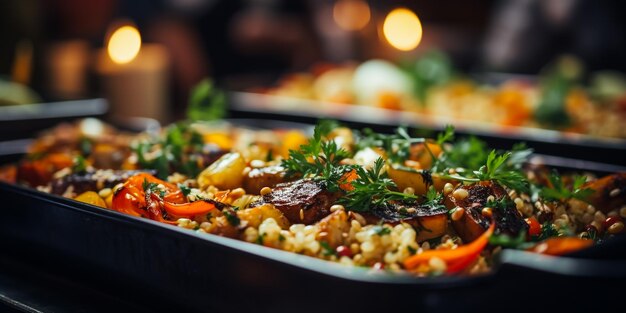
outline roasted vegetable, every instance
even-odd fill
[[[198,177],[198,183],[201,188],[206,188],[210,186],[214,186],[220,189],[233,189],[241,186],[244,179],[243,172],[247,164],[241,154],[235,152],[233,153],[229,153],[224,155],[200,173]]]
[[[461,185],[450,194],[448,198],[450,208],[456,210],[462,210],[463,214],[452,217],[452,225],[459,236],[466,242],[472,241],[479,237],[489,226],[491,218],[494,221],[497,233],[501,233],[516,236],[521,232],[527,233],[529,227],[515,207],[515,204],[511,201],[506,192],[500,185],[492,182],[482,182],[474,185]]]
[[[446,272],[451,273],[456,273],[464,269],[476,260],[489,241],[489,238],[493,233],[495,225],[491,224],[477,239],[468,244],[459,247],[455,249],[437,250],[429,250],[413,256],[405,260],[404,263],[405,268],[411,270],[422,264],[428,263],[432,258],[438,258],[446,263]]]
[[[285,177],[285,169],[281,166],[277,165],[275,166],[270,166],[258,168],[253,168],[244,176],[243,180],[242,185],[246,192],[252,194],[260,194],[260,190],[265,187],[274,188],[277,184],[285,182],[289,179]]]
[[[624,205],[626,205],[626,173],[619,173],[610,175],[604,177],[587,183],[582,186],[582,188],[589,188],[593,190],[593,193],[585,200],[594,205],[595,208],[605,213],[607,213],[612,210],[619,209]]]
[[[92,191],[86,191],[74,198],[75,200],[103,208],[107,208],[107,206],[105,202],[96,192]]]

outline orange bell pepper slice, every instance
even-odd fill
[[[574,237],[559,237],[557,238],[551,238],[541,242],[530,248],[527,251],[543,254],[556,256],[566,254],[580,250],[588,247],[593,245],[594,241],[590,239],[585,239]]]
[[[139,217],[144,216],[143,211],[141,208],[146,206],[145,196],[142,190],[138,190],[134,185],[125,185],[116,191],[113,197],[112,204],[112,209],[119,212]]]
[[[163,207],[167,213],[176,216],[189,217],[197,215],[205,214],[218,208],[213,203],[203,200],[199,200],[194,202],[181,204],[177,204],[168,202],[163,202]]]
[[[471,243],[461,246],[455,249],[443,250],[429,250],[417,255],[411,256],[404,261],[404,265],[406,269],[413,269],[417,267],[421,264],[427,263],[431,258],[435,257],[439,258],[445,262],[447,266],[446,273],[455,273],[464,269],[480,256],[479,255],[488,243],[490,237],[493,233],[495,227],[495,223],[492,223],[488,229],[479,237]]]
[[[350,191],[354,190],[354,186],[351,183],[358,178],[358,174],[357,173],[354,169],[350,171],[345,173],[341,178],[339,182],[339,186],[342,190],[346,191]]]

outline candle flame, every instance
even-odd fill
[[[110,37],[107,46],[108,55],[115,63],[122,64],[130,62],[137,56],[141,47],[141,37],[139,32],[135,27],[126,25],[116,29]]]
[[[422,38],[422,26],[420,21],[416,14],[410,10],[405,8],[396,8],[386,16],[383,26],[383,33],[388,42],[395,48],[402,51],[409,51],[415,49],[419,44]]]

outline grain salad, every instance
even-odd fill
[[[526,161],[533,150],[518,144],[509,151],[492,150],[476,138],[455,138],[452,126],[433,138],[412,137],[404,127],[390,135],[366,130],[352,130],[329,120],[316,125],[312,135],[294,129],[251,130],[224,123],[191,122],[171,125],[158,134],[123,134],[107,126],[98,134],[81,132],[81,123],[62,126],[73,131],[73,136],[55,139],[54,129],[37,140],[28,156],[19,163],[0,169],[2,179],[137,217],[147,218],[209,236],[222,236],[350,266],[367,267],[385,271],[406,271],[418,276],[485,273],[491,270],[499,252],[505,249],[518,249],[541,254],[561,255],[583,249],[623,233],[626,214],[626,172],[599,177],[589,173],[578,175],[561,173]]]

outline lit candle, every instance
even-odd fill
[[[409,51],[415,49],[419,44],[422,38],[422,26],[420,21],[416,14],[410,10],[405,8],[398,8],[391,11],[384,20],[383,27],[383,34],[391,46],[401,51]]]
[[[108,99],[110,106],[110,116],[115,119],[130,117],[148,117],[163,121],[167,119],[169,113],[167,105],[169,97],[168,88],[168,54],[163,46],[155,44],[142,44],[139,31],[134,26],[126,25],[114,30],[108,40],[105,48],[97,52],[96,69],[104,96]]]

